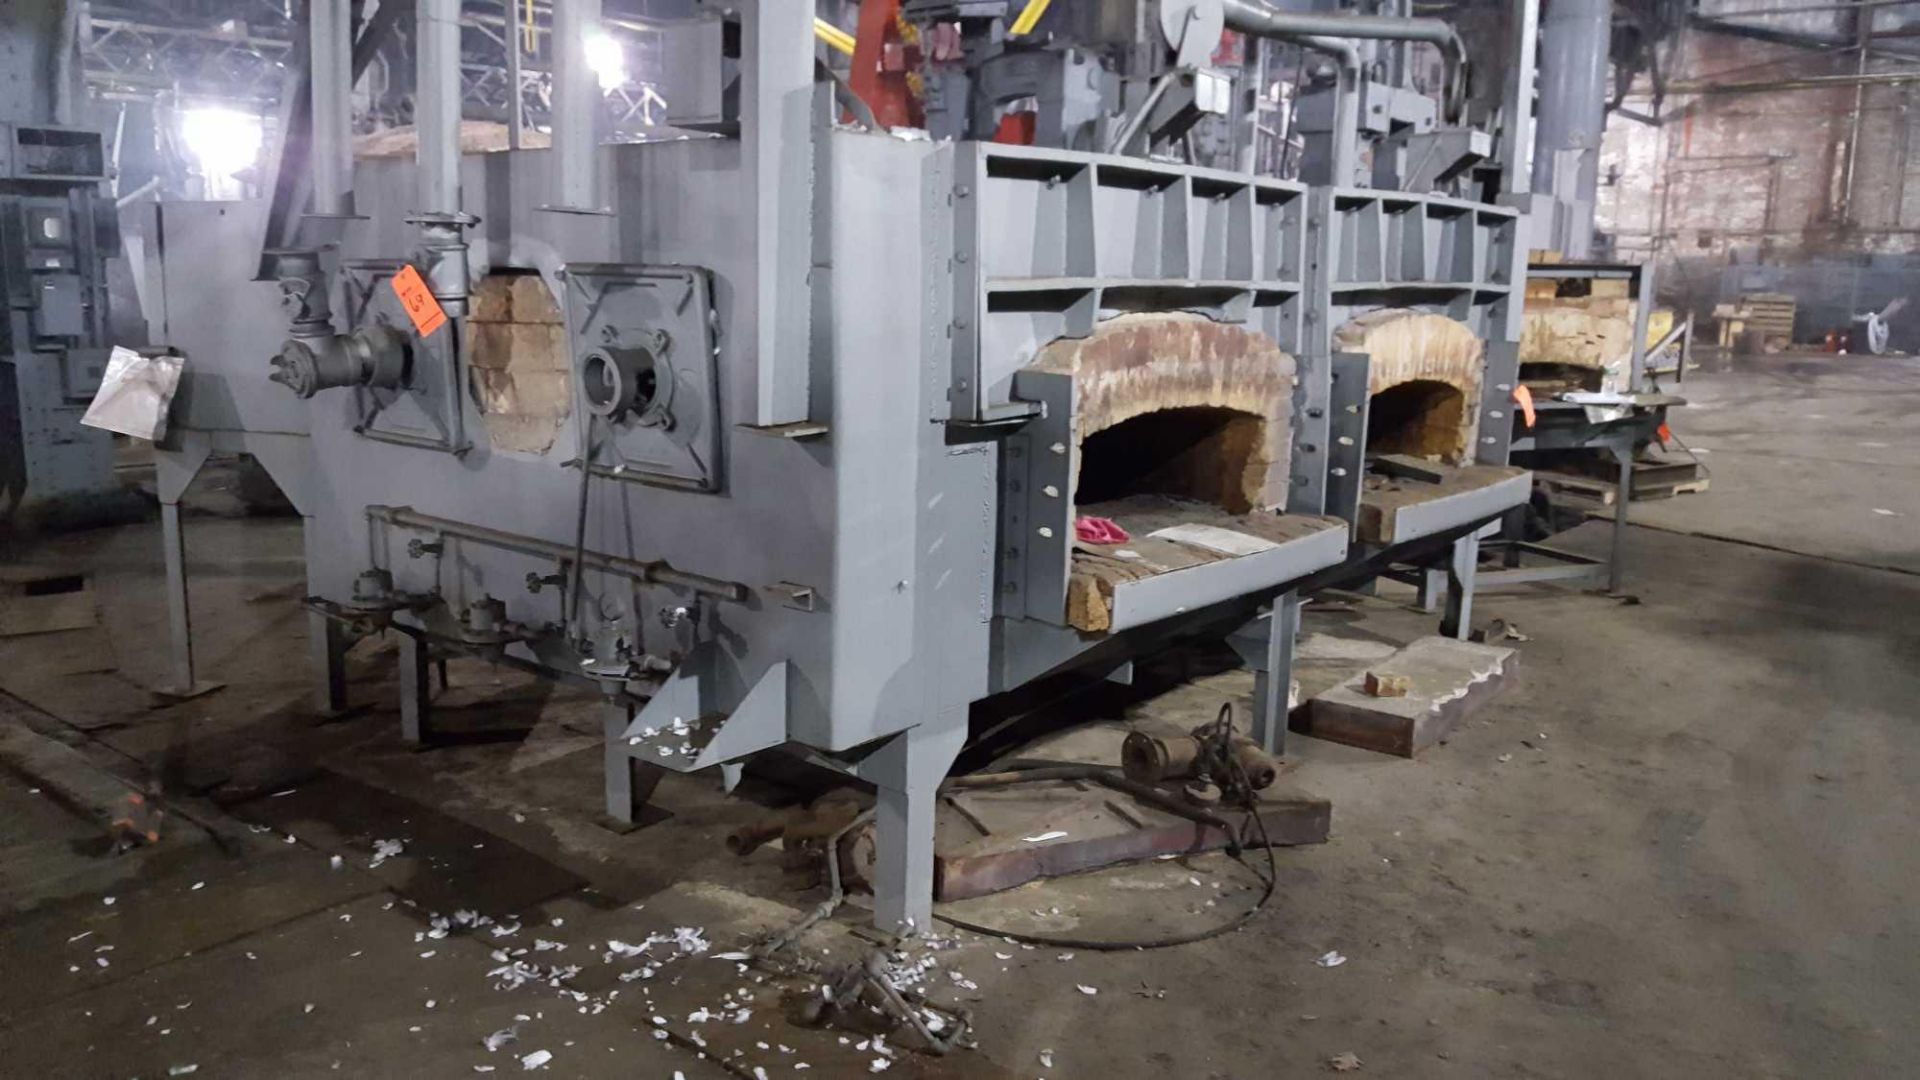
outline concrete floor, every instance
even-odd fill
[[[1708,361],[1714,366],[1674,388],[1691,402],[1676,423],[1684,441],[1712,471],[1713,500],[1680,499],[1634,507],[1630,517],[1650,526],[1743,541],[1875,566],[1920,573],[1920,546],[1913,533],[1920,520],[1920,440],[1915,439],[1914,413],[1920,410],[1920,357],[1868,357],[1813,353],[1789,353],[1772,356]]]
[[[1685,392],[1708,405],[1675,426],[1711,451],[1713,490],[1634,511],[1659,526],[1629,531],[1631,603],[1545,587],[1483,598],[1479,610],[1523,629],[1519,682],[1443,745],[1412,762],[1296,737],[1283,786],[1333,799],[1333,840],[1279,852],[1275,901],[1239,934],[1170,951],[1072,954],[961,935],[939,950],[936,998],[972,1008],[980,1047],[941,1061],[902,1052],[888,1076],[1263,1077],[1316,1073],[1350,1052],[1366,1074],[1429,1077],[1903,1076],[1919,1058],[1920,848],[1913,844],[1920,658],[1920,547],[1904,514],[1920,515],[1916,425],[1897,405],[1917,371],[1907,359],[1771,359],[1690,379]],[[718,838],[758,810],[705,777],[669,778],[658,800],[672,816],[624,837],[597,826],[598,750],[591,702],[470,661],[456,662],[446,708],[452,744],[415,752],[397,740],[390,646],[366,642],[353,658],[358,715],[321,722],[304,707],[296,525],[202,517],[191,525],[202,667],[227,688],[184,704],[155,703],[163,637],[152,526],[97,532],[14,553],[12,567],[85,565],[112,606],[102,628],[0,641],[0,685],[23,702],[8,709],[112,774],[157,779],[171,811],[162,843],[118,858],[100,854],[99,829],[58,806],[35,779],[0,773],[0,1073],[37,1077],[220,1076],[465,1076],[546,1049],[552,1075],[658,1077],[868,1075],[875,1050],[787,1022],[778,986],[711,957],[817,901],[786,887],[771,852],[736,861]],[[1221,917],[1250,898],[1248,872],[1220,855],[1086,874],[967,904],[967,917],[1021,930],[1119,937]],[[1087,699],[1081,720],[1201,716],[1251,683],[1230,672],[1145,700]],[[1394,591],[1309,618],[1309,629],[1405,642],[1432,627]],[[704,927],[708,955],[656,945],[654,978],[620,980],[644,965],[606,944]],[[541,964],[579,964],[566,990],[489,975],[503,946]],[[807,942],[829,962],[857,954],[852,912]],[[432,922],[462,909],[522,927],[512,934]],[[752,1014],[740,1025],[687,1021],[730,1002]],[[372,867],[375,839],[404,839],[405,853]],[[1566,543],[1597,552],[1606,530],[1587,525]],[[520,1041],[491,1053],[481,1039],[511,1026]]]

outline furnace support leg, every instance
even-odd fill
[[[1290,591],[1275,598],[1269,612],[1257,617],[1229,636],[1228,640],[1245,666],[1255,673],[1253,703],[1252,738],[1274,757],[1283,754],[1292,694],[1292,667],[1302,601],[1298,594]]]
[[[191,622],[185,564],[184,538],[179,505],[175,500],[161,503],[164,563],[166,574],[166,592],[170,638],[170,689],[181,696],[192,695],[196,680],[191,637]]]
[[[313,705],[317,712],[326,717],[338,716],[348,709],[348,700],[345,655],[352,643],[344,626],[336,620],[316,611],[308,611],[308,624],[310,659],[314,680]]]
[[[966,727],[963,719],[936,728],[918,727],[895,735],[863,764],[860,773],[878,787],[875,812],[877,848],[874,887],[876,925],[882,930],[906,935],[930,928],[934,879],[934,832],[938,789],[965,741]]]
[[[1470,635],[1475,574],[1477,570],[1479,546],[1478,531],[1467,534],[1454,541],[1447,569],[1447,591],[1445,611],[1441,625],[1441,634],[1465,641]]]
[[[1622,590],[1624,579],[1623,548],[1632,490],[1633,468],[1633,450],[1630,444],[1616,444],[1610,447],[1618,465],[1617,490],[1608,559],[1608,593],[1618,595]]]
[[[643,762],[635,757],[624,735],[632,719],[632,707],[622,698],[611,698],[602,706],[605,743],[605,800],[607,816],[615,827],[625,829],[635,826],[665,771],[661,767]]]
[[[161,505],[163,552],[170,645],[168,685],[158,688],[166,696],[183,699],[201,695],[222,685],[197,677],[193,652],[184,533],[179,502],[210,455],[212,445],[204,438],[186,437],[179,450],[155,452],[157,494]]]
[[[1428,567],[1417,571],[1420,575],[1418,602],[1422,611],[1432,613],[1440,610],[1448,585],[1448,571],[1438,567]]]
[[[429,644],[419,635],[402,632],[399,636],[400,650],[399,667],[401,703],[402,731],[404,740],[417,746],[426,743],[432,736],[431,719],[432,685],[430,675],[431,653]]]

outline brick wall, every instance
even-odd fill
[[[1908,179],[1919,166],[1914,127],[1920,120],[1920,85],[1867,86],[1861,96],[1859,140],[1850,203],[1844,180],[1855,88],[1670,96],[1662,106],[1663,124],[1649,125],[1613,113],[1604,139],[1596,223],[1624,257],[1653,257],[1663,278],[1662,297],[1698,310],[1710,305],[1724,267],[1731,262],[1791,263],[1871,253],[1920,253],[1920,184]],[[1689,29],[1663,52],[1668,79],[1724,84],[1855,73],[1857,56]],[[1645,114],[1652,106],[1643,77],[1625,109]],[[1920,42],[1901,37],[1887,45],[1920,54]],[[1913,66],[1909,62],[1874,60],[1869,71]]]

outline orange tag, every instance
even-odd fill
[[[1521,415],[1526,418],[1526,427],[1534,427],[1534,393],[1523,381],[1513,387],[1513,404],[1521,406]]]
[[[392,278],[392,289],[421,338],[430,336],[447,323],[447,317],[416,268],[407,264]]]

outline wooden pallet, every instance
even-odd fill
[[[1632,497],[1637,503],[1708,491],[1710,480],[1695,462],[1635,462],[1632,484]],[[1615,480],[1577,473],[1536,470],[1534,474],[1535,483],[1546,490],[1550,499],[1567,504],[1604,507],[1615,505],[1618,500],[1618,484]]]
[[[1759,330],[1768,335],[1792,335],[1797,308],[1797,300],[1792,295],[1773,293],[1748,293],[1741,296],[1739,307],[1744,312],[1743,319],[1749,330]]]
[[[1786,345],[1792,341],[1798,301],[1791,295],[1775,293],[1745,293],[1736,302],[1716,304],[1713,313],[1719,324],[1718,340],[1721,345],[1730,348],[1745,342],[1751,350],[1773,345]]]

